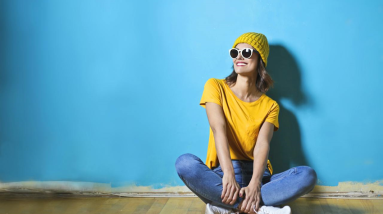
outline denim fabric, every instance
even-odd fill
[[[213,205],[223,207],[229,209],[237,209],[239,204],[244,199],[238,196],[236,203],[232,205],[223,203],[221,197],[223,189],[222,184],[223,172],[220,166],[210,169],[204,163],[201,159],[194,155],[189,153],[185,153],[177,158],[175,165],[177,173],[186,186],[205,203],[209,203]],[[283,172],[271,175],[267,167],[263,175],[261,186],[261,197],[260,206],[264,205],[269,206],[276,206],[285,204],[294,200],[301,196],[310,192],[315,186],[317,178],[316,172],[308,166],[298,166],[289,169]],[[241,188],[248,186],[253,174],[253,161],[236,160],[232,160],[236,180]]]

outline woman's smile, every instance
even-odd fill
[[[246,66],[248,64],[246,63],[240,62],[235,65],[239,66]]]

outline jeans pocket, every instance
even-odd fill
[[[241,175],[242,173],[242,169],[240,168],[234,168],[234,171],[235,175]]]
[[[243,171],[241,163],[237,161],[233,161],[232,163],[235,176],[242,176]],[[212,169],[214,171],[218,173],[223,175],[224,173],[220,165],[218,165],[218,166]]]
[[[234,171],[236,175],[238,175],[242,173],[242,164],[238,161],[234,161],[232,162]]]
[[[211,169],[221,177],[223,176],[223,172],[220,166],[216,167]]]

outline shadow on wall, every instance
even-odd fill
[[[288,50],[279,45],[270,45],[270,54],[268,58],[268,65],[266,69],[274,81],[274,87],[270,89],[267,93],[268,96],[277,101],[280,106],[279,120],[280,128],[273,136],[270,147],[269,159],[273,167],[274,174],[284,171],[292,167],[302,165],[308,165],[308,164],[302,150],[302,145],[300,129],[297,119],[293,113],[284,107],[281,103],[281,98],[289,100],[294,106],[307,105],[307,98],[302,90],[301,77],[301,72],[295,60]]]

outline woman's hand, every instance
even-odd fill
[[[226,204],[230,204],[233,205],[236,201],[237,200],[240,188],[239,184],[236,182],[234,174],[224,174],[223,177],[222,181],[223,183],[223,190],[221,196],[222,202]]]
[[[255,204],[255,210],[258,211],[261,198],[261,190],[260,192],[261,187],[260,183],[255,185],[250,185],[246,187],[241,188],[241,189],[239,194],[242,198],[245,193],[245,197],[244,199],[241,203],[239,208],[241,212],[250,213],[255,213],[253,208]]]

